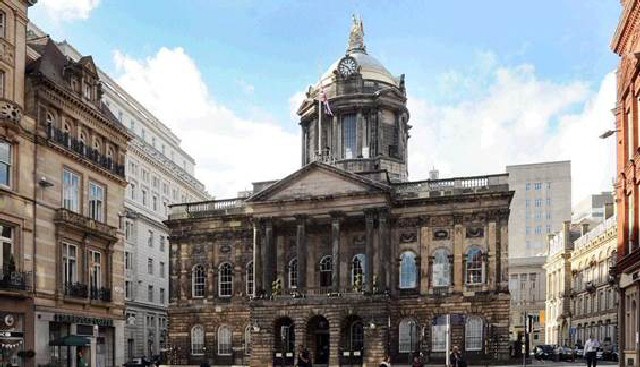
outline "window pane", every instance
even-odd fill
[[[449,286],[451,278],[450,275],[450,271],[449,252],[446,250],[438,250],[434,253],[433,266],[433,286],[436,287],[445,286]]]
[[[204,268],[199,265],[193,268],[192,275],[192,297],[203,297],[205,288],[205,275]]]
[[[344,140],[344,157],[348,159],[355,158],[356,148],[356,114],[349,114],[342,117]]]
[[[400,267],[400,288],[405,289],[412,288],[416,288],[416,272],[415,253],[407,251],[402,253],[400,259],[401,260]]]
[[[289,279],[288,286],[290,288],[296,288],[297,284],[297,261],[298,260],[294,259],[289,262],[288,269],[288,281]]]
[[[417,335],[417,331],[418,325],[414,320],[409,320],[405,319],[400,322],[399,327],[398,349],[400,353],[407,353],[412,351],[418,341]]]
[[[482,348],[482,328],[483,326],[482,319],[477,317],[471,317],[467,319],[465,326],[465,345],[467,351],[480,351]]]
[[[230,263],[224,263],[220,266],[219,273],[219,296],[224,297],[231,297],[233,292],[233,269]]]

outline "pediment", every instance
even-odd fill
[[[388,192],[388,186],[325,164],[314,162],[304,167],[300,170],[289,176],[279,181],[273,185],[252,197],[250,201],[254,202],[267,201],[311,199],[314,198],[325,198],[355,194],[370,194]]]

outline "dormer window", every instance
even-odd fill
[[[84,98],[90,100],[92,100],[92,88],[91,84],[85,82],[84,84],[83,95]]]

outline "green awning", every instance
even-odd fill
[[[49,343],[50,346],[83,346],[91,344],[89,338],[79,336],[75,335],[70,335],[63,337],[52,340]]]

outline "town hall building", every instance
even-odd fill
[[[362,21],[354,18],[346,54],[330,67],[317,85],[310,87],[299,110],[301,133],[301,169],[277,181],[256,183],[247,197],[171,205],[168,221],[170,250],[169,335],[168,356],[170,364],[197,364],[269,366],[294,365],[295,347],[302,344],[310,351],[314,365],[356,365],[377,366],[387,353],[394,362],[406,363],[413,353],[422,353],[432,361],[444,361],[448,345],[458,345],[469,360],[508,359],[509,353],[508,229],[509,207],[513,194],[509,189],[506,174],[428,180],[409,182],[407,172],[409,124],[404,75],[396,77],[366,51]]]

